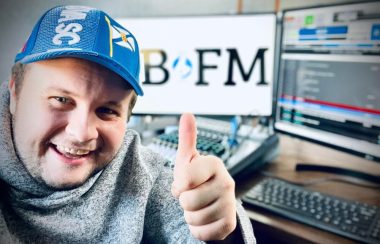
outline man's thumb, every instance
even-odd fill
[[[185,162],[190,162],[193,157],[195,157],[198,153],[196,149],[197,134],[196,121],[194,115],[189,113],[185,113],[181,115],[180,122],[179,121],[178,143],[177,158],[176,162],[180,161]]]

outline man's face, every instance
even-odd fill
[[[14,82],[10,81],[11,101],[10,109],[14,117],[14,132],[16,148],[25,166],[31,175],[37,180],[55,188],[71,188],[83,184],[89,177],[103,168],[111,161],[119,149],[121,145],[126,127],[128,108],[132,95],[132,90],[128,89],[124,80],[114,73],[99,65],[79,59],[71,58],[62,58],[28,64],[20,92],[16,95]]]

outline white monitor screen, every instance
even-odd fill
[[[134,109],[134,114],[179,114],[185,112],[208,115],[270,115],[272,111],[272,94],[274,51],[276,20],[275,14],[259,14],[257,15],[177,17],[139,18],[117,19],[123,26],[134,34],[138,41],[142,60],[141,71],[140,75],[144,96],[139,98]]]

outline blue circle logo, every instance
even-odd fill
[[[187,78],[191,73],[193,68],[192,62],[191,61],[188,57],[180,55],[173,61],[172,67],[174,72],[176,73],[183,79]]]

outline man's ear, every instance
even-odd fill
[[[9,82],[9,86],[10,98],[10,103],[9,108],[12,115],[15,115],[16,107],[17,96],[16,93],[16,88],[14,78],[11,78]]]

